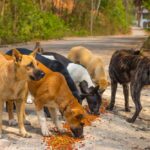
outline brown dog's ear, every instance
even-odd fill
[[[35,48],[31,54],[29,55],[32,56],[35,58],[36,56],[37,51],[38,53],[39,48]]]
[[[83,114],[79,114],[75,117],[79,120],[80,120],[84,118]]]
[[[20,62],[22,59],[22,55],[17,49],[13,49],[12,52],[12,56],[15,60],[16,62]]]

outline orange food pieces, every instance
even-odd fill
[[[68,133],[64,134],[58,134],[54,136],[49,137],[45,137],[44,140],[45,143],[46,141],[47,145],[47,149],[62,150],[72,150],[73,147],[72,146],[74,143],[79,141],[82,139],[75,138],[74,139],[69,131]]]
[[[68,132],[64,134],[59,133],[57,132],[54,136],[48,137],[44,137],[44,142],[46,142],[47,146],[47,150],[73,150],[73,144],[75,144],[75,143],[80,141],[80,143],[82,139],[76,138],[73,137],[71,133],[69,124],[66,123],[62,126],[67,129]],[[91,115],[92,114],[87,114],[85,117],[85,119],[83,121],[85,125],[86,126],[90,126],[92,122],[99,118],[99,116]],[[108,102],[105,100],[103,100],[100,110],[101,113],[105,113],[106,111],[106,107],[108,106]],[[89,110],[88,106],[85,106],[85,108],[88,112]]]

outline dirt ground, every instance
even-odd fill
[[[143,89],[141,96],[141,100],[143,108],[141,112],[139,117],[134,124],[127,123],[125,119],[132,116],[135,109],[134,105],[130,96],[130,102],[131,112],[124,112],[124,100],[122,92],[122,88],[120,85],[117,92],[115,108],[113,112],[109,112],[100,115],[99,119],[93,122],[91,126],[84,127],[84,139],[81,144],[77,142],[74,147],[81,150],[136,150],[150,150],[150,93],[150,89],[148,88]],[[59,41],[43,41],[41,42],[44,48],[51,51],[55,51],[60,53],[66,55],[70,47],[77,45],[82,45],[92,49],[94,53],[101,56],[102,60],[104,61],[106,72],[108,72],[108,67],[110,59],[112,54],[116,49],[123,48],[134,48],[138,49],[141,45],[145,39],[145,33],[138,29],[133,29],[133,35],[124,36],[120,35],[121,36],[98,37],[76,38],[69,38]],[[40,128],[35,111],[33,104],[27,104],[26,110],[28,115],[27,119],[31,121],[31,125],[26,126],[27,130],[32,134],[32,139],[24,139],[18,135],[18,127],[12,127],[8,126],[8,119],[7,114],[8,113],[4,112],[3,117],[3,128],[4,132],[3,137],[0,141],[0,149],[7,150],[45,150],[46,146],[41,135]],[[26,43],[28,44],[11,45],[7,46],[3,46],[0,50],[7,50],[14,47],[20,47],[33,48],[35,43]],[[104,92],[104,98],[110,100],[110,87]],[[51,124],[50,119],[47,123]]]

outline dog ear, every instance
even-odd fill
[[[12,56],[15,60],[16,62],[20,62],[22,59],[22,55],[17,49],[13,49],[12,52]]]
[[[94,93],[98,92],[99,88],[99,85],[95,87],[90,87],[89,89],[91,94],[96,94]]]
[[[35,58],[36,56],[36,54],[39,50],[39,48],[35,48],[31,54],[29,55],[32,56]]]
[[[104,89],[100,89],[98,90],[100,94],[104,94],[102,93],[106,90]]]
[[[79,86],[81,90],[84,94],[88,94],[89,93],[88,84],[84,79],[83,81],[79,83]]]
[[[38,48],[38,51],[36,51],[42,54],[44,53],[44,51],[42,47],[41,48],[41,44],[38,40],[38,43],[37,41],[34,49]]]
[[[94,89],[94,91],[98,91],[99,89],[99,85],[97,85]]]
[[[140,50],[138,50],[134,51],[134,55],[142,55],[144,50],[142,49]]]

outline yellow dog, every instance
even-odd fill
[[[12,52],[12,56],[13,57],[0,55],[0,73],[1,71],[0,78],[0,84],[1,82],[0,91],[0,138],[2,135],[2,115],[3,105],[5,100],[9,102],[10,103],[13,101],[15,101],[17,110],[18,122],[19,127],[21,136],[26,137],[31,137],[30,134],[27,133],[25,128],[24,125],[24,119],[25,103],[27,95],[28,89],[27,81],[31,80],[30,79],[34,80],[38,80],[44,76],[44,73],[37,67],[37,63],[34,57],[35,57],[35,53],[33,52],[32,54],[28,55],[24,55],[20,54],[17,50],[13,50]],[[11,59],[12,60],[7,60],[7,59]]]

